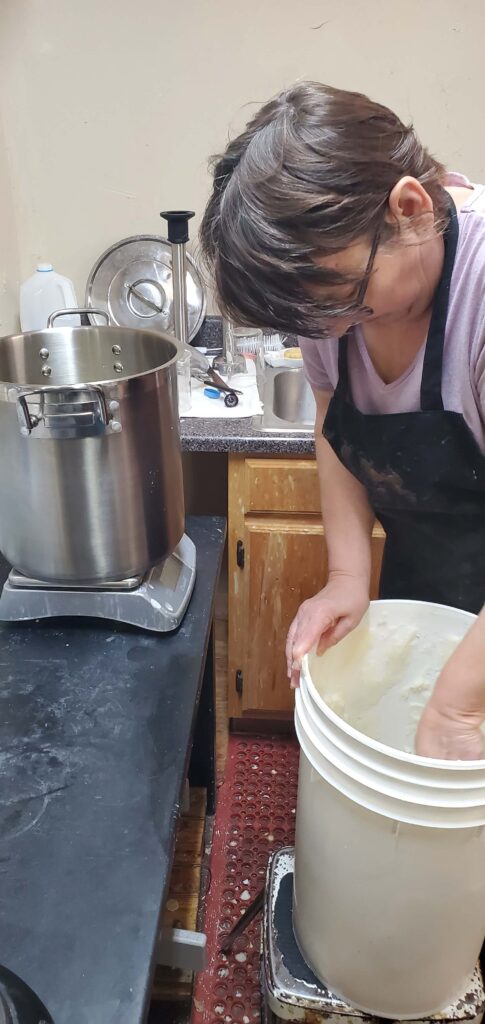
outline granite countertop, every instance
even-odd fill
[[[226,419],[222,418],[208,419],[184,417],[180,423],[182,450],[189,452],[241,452],[272,455],[285,454],[313,455],[315,451],[313,433],[283,433],[263,432],[254,425],[254,419],[260,418]]]

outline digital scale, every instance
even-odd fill
[[[0,597],[0,621],[23,621],[61,617],[85,617],[106,619],[134,626],[145,630],[163,633],[174,630],[180,625],[190,600],[196,577],[196,546],[185,534],[170,556],[162,563],[152,568],[142,577],[78,587],[32,579],[12,568]]]

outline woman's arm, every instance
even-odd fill
[[[479,729],[485,718],[485,608],[446,664],[437,680],[433,693],[423,713],[416,736],[416,752],[423,756],[445,759],[466,760],[483,758],[485,754],[484,739]]]
[[[374,517],[364,488],[341,463],[322,434],[323,424],[331,396],[329,392],[314,389],[317,410],[315,428],[315,439],[323,518],[328,552],[329,577],[326,586],[316,595],[302,604],[289,630],[286,651],[289,676],[293,685],[298,685],[300,664],[303,656],[316,645],[319,653],[340,640],[358,624],[368,606],[371,563],[371,534]]]

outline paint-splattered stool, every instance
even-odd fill
[[[292,926],[292,912],[294,849],[287,847],[274,854],[269,864],[263,911],[262,954],[263,1024],[277,1024],[279,1020],[312,1024],[382,1024],[383,1019],[362,1013],[332,994],[315,976],[303,958],[295,939]],[[465,994],[451,1006],[437,1016],[422,1019],[410,1024],[449,1024],[462,1021],[480,1022],[485,1010],[485,993],[481,968],[478,966]]]

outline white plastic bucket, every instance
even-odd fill
[[[305,959],[331,990],[359,1009],[385,1017],[415,1020],[441,1011],[462,994],[475,967],[485,933],[485,761],[453,762],[420,758],[410,752],[419,716],[443,664],[474,621],[474,615],[443,606],[407,601],[375,601],[356,631],[320,658],[313,654],[304,659],[300,688],[296,695],[295,723],[301,751],[296,834],[294,912],[295,933]]]

